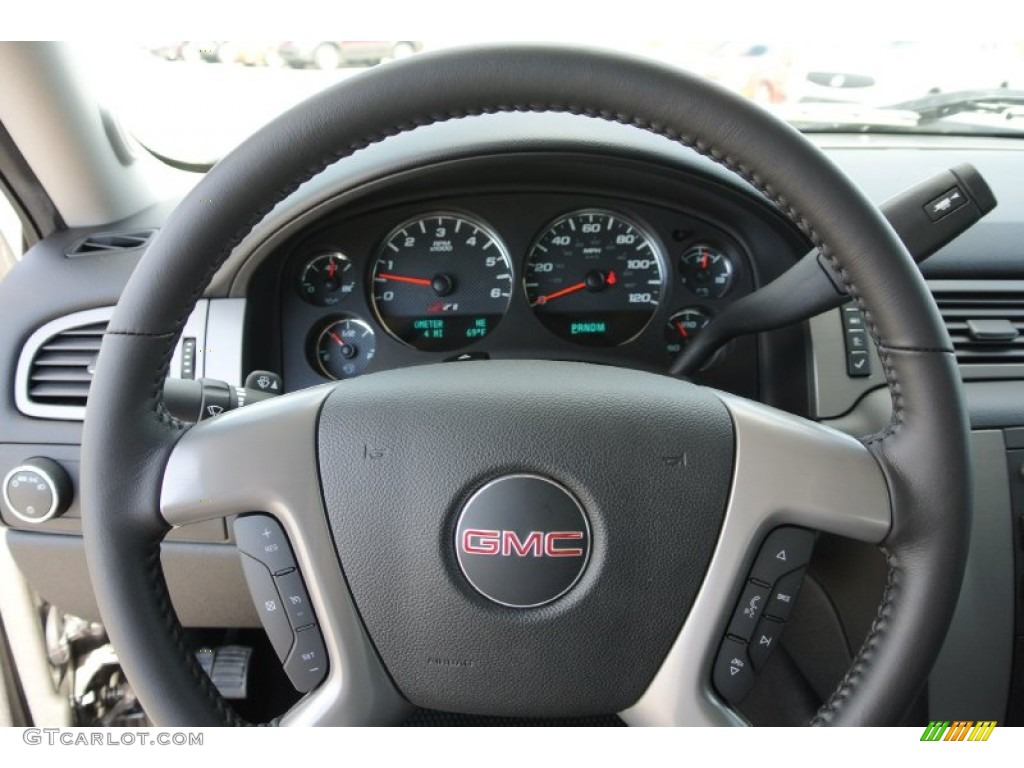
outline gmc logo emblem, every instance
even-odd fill
[[[581,557],[585,554],[582,548],[568,545],[567,542],[583,540],[585,534],[581,531],[553,531],[545,533],[540,531],[532,531],[522,538],[513,530],[466,529],[461,535],[461,548],[465,553],[485,556],[548,557]]]

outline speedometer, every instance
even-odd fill
[[[381,248],[373,269],[373,305],[380,322],[391,335],[410,346],[427,351],[449,351],[465,346],[488,335],[506,312],[511,295],[512,271],[507,251],[496,234],[482,222],[465,216],[447,213],[434,213],[402,223],[389,234]]]
[[[524,285],[528,301],[539,320],[558,336],[575,343],[593,346],[616,346],[632,340],[648,325],[659,305],[664,283],[663,259],[652,236],[639,225],[617,213],[595,209],[572,212],[558,218],[543,231],[530,251],[524,275]]]

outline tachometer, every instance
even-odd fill
[[[425,351],[449,351],[465,346],[489,334],[506,312],[511,294],[512,270],[507,251],[496,234],[483,223],[463,215],[435,213],[408,221],[395,228],[384,241],[373,269],[373,305],[380,322],[391,335],[409,345]]]
[[[594,346],[615,346],[632,340],[647,326],[658,307],[664,283],[663,260],[653,237],[640,226],[619,214],[604,210],[582,210],[562,216],[546,228],[531,249],[525,271],[524,282],[527,298],[538,319],[554,333],[572,342]]]

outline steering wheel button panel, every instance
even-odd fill
[[[789,618],[800,591],[806,569],[800,569],[782,577],[774,587],[765,610],[765,615],[783,621]]]
[[[755,628],[765,611],[769,598],[769,589],[754,582],[748,582],[734,613],[728,629],[728,634],[746,640],[750,640]]]
[[[743,701],[749,693],[755,683],[755,676],[745,643],[726,637],[721,646],[714,665],[713,676],[714,685],[721,695],[730,703],[737,704]]]
[[[784,623],[765,617],[760,622],[750,641],[748,655],[756,671],[761,671],[768,657],[777,645],[781,636]]]
[[[793,527],[785,527],[774,530],[767,538],[762,546],[751,572],[750,578],[764,584],[773,585],[783,575],[805,566],[809,562],[814,542],[814,534],[809,531]]]
[[[813,532],[800,528],[787,526],[773,530],[762,544],[746,585],[734,610],[714,668],[713,681],[720,694],[731,704],[739,703],[753,685],[754,671],[760,670],[777,644],[800,589],[813,548],[815,537]],[[741,668],[736,659],[751,661],[752,667]],[[739,647],[743,648],[744,656],[739,656]]]
[[[270,573],[263,564],[242,553],[241,561],[246,580],[256,609],[272,646],[280,659],[286,659],[293,645],[294,635],[281,597]]]
[[[251,515],[236,519],[233,526],[237,546],[239,550],[262,563],[274,574],[279,574],[297,567],[286,536],[282,528],[273,518],[263,515]]]

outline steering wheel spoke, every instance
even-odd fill
[[[854,438],[818,424],[739,397],[720,394],[733,419],[736,436],[736,455],[732,490],[721,532],[706,578],[681,631],[649,688],[635,705],[621,714],[626,721],[636,725],[745,725],[745,719],[729,707],[712,687],[712,669],[761,543],[769,532],[781,526],[797,526],[873,543],[882,543],[890,528],[891,514],[888,488],[881,467],[866,446]]]
[[[318,387],[234,411],[194,426],[176,443],[165,468],[161,498],[161,514],[173,526],[221,517],[259,512],[273,517],[284,529],[318,623],[306,632],[294,632],[284,623],[293,641],[291,655],[299,652],[298,638],[309,632],[321,633],[329,667],[323,681],[283,716],[281,725],[366,725],[398,722],[409,708],[386,674],[360,620],[343,578],[322,501],[316,449],[318,414],[331,387]]]
[[[872,453],[861,441],[831,428],[736,396],[721,394],[733,420],[736,433],[736,454],[734,480],[722,540],[728,537],[757,539],[771,528],[781,525],[796,525],[870,543],[881,543],[891,527],[891,511],[888,487],[881,467]]]

